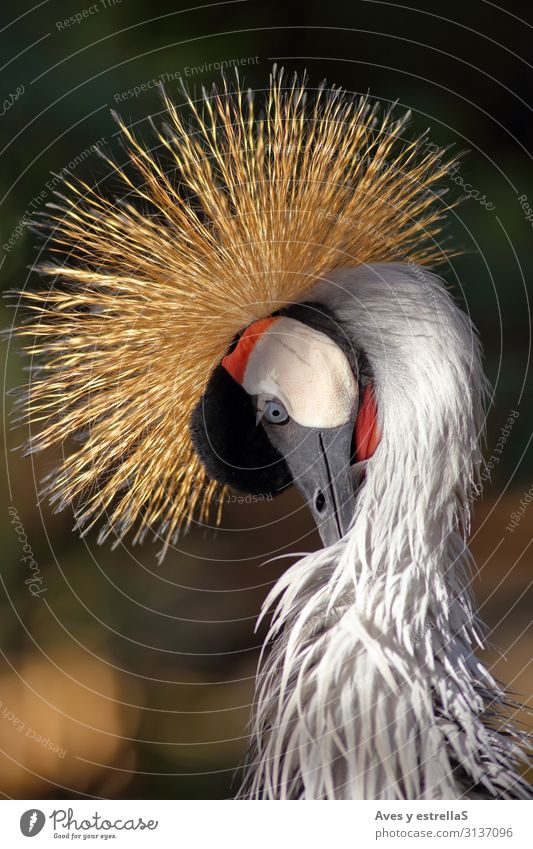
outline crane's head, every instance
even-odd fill
[[[160,558],[193,518],[207,519],[221,482],[249,493],[275,494],[294,483],[306,497],[326,544],[344,535],[353,516],[360,470],[365,472],[367,494],[382,457],[392,463],[390,410],[410,397],[390,397],[391,382],[382,379],[380,339],[392,346],[409,323],[396,321],[400,268],[376,269],[376,264],[395,266],[402,257],[412,270],[446,256],[436,239],[446,207],[436,186],[452,164],[439,148],[428,150],[426,135],[405,143],[406,115],[395,118],[366,97],[355,99],[334,85],[307,92],[305,81],[291,80],[274,67],[264,99],[257,105],[252,93],[223,79],[221,90],[204,91],[200,102],[187,95],[179,108],[165,97],[168,120],[152,151],[118,118],[131,170],[104,156],[127,196],[116,198],[70,176],[39,228],[48,235],[54,251],[38,268],[53,281],[53,287],[21,296],[30,313],[17,330],[37,366],[19,400],[19,417],[30,426],[27,451],[60,447],[61,461],[43,488],[57,510],[71,505],[83,534],[98,524],[100,537],[121,539],[136,527],[135,541],[151,532],[163,542]],[[336,274],[347,274],[346,303],[338,303],[343,284],[318,293],[318,286]],[[358,293],[377,275],[382,284],[363,307]],[[374,384],[383,438],[377,456],[365,466],[377,443]],[[423,346],[402,361],[403,373],[422,361]],[[418,280],[412,308],[433,288]],[[425,339],[436,325],[433,318],[418,338]],[[376,330],[378,320],[392,325]]]
[[[315,303],[303,303],[253,323],[242,332],[215,370],[191,418],[191,433],[197,452],[211,478],[247,493],[275,495],[293,484],[301,491],[316,522],[324,545],[338,541],[347,531],[354,513],[356,480],[353,465],[369,458],[378,442],[375,408],[371,385],[361,366],[361,359],[342,327],[326,307]]]

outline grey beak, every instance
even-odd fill
[[[351,421],[341,427],[324,429],[304,427],[291,421],[287,424],[279,426],[265,426],[270,440],[283,456],[291,472],[294,482],[304,497],[317,525],[324,547],[339,541],[347,532],[354,515],[355,505],[354,481],[350,465],[354,425]]]

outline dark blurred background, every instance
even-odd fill
[[[506,438],[476,511],[473,544],[479,567],[475,588],[493,647],[485,656],[497,675],[526,701],[533,691],[530,572],[533,511],[525,498],[533,483],[531,456],[530,311],[527,291],[533,266],[533,176],[532,168],[533,14],[530,3],[511,2],[503,9],[483,0],[422,2],[410,7],[387,2],[219,3],[188,10],[185,4],[123,0],[23,3],[3,0],[0,22],[0,128],[1,168],[0,273],[4,290],[43,284],[28,271],[37,249],[24,221],[53,198],[54,175],[66,168],[90,181],[102,168],[91,146],[116,149],[116,128],[109,111],[114,108],[148,138],[147,116],[160,114],[160,99],[151,82],[160,76],[179,103],[179,77],[198,90],[220,78],[214,63],[242,59],[240,73],[252,88],[264,88],[274,60],[291,70],[308,70],[311,87],[324,79],[413,111],[412,133],[431,127],[430,141],[469,152],[449,183],[452,197],[470,196],[451,216],[448,236],[464,253],[441,271],[479,327],[494,395],[488,419],[487,457]],[[263,564],[268,555],[317,547],[318,540],[295,492],[267,504],[228,504],[218,533],[197,528],[159,565],[156,559],[157,545],[98,547],[93,535],[80,542],[68,512],[56,515],[36,495],[38,481],[54,466],[53,455],[24,459],[14,449],[24,436],[6,426],[7,477],[3,492],[2,583],[0,605],[0,793],[10,797],[99,796],[203,798],[231,796],[234,772],[243,754],[258,650],[264,632],[254,633],[254,623],[263,598],[286,562]],[[8,507],[13,507],[39,570],[38,594],[33,597],[26,582],[28,571]],[[7,345],[6,387],[24,382],[24,364],[11,343]],[[13,309],[3,304],[3,327],[13,321]]]

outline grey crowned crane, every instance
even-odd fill
[[[252,94],[227,83],[178,109],[165,97],[168,120],[155,132],[158,146],[148,150],[119,119],[129,166],[106,160],[126,190],[120,201],[70,177],[42,225],[59,260],[45,259],[39,269],[55,281],[49,291],[23,295],[35,318],[18,328],[35,360],[24,404],[32,452],[77,437],[45,486],[56,508],[72,506],[83,534],[102,520],[101,541],[113,533],[119,540],[135,525],[135,541],[154,531],[167,550],[184,524],[207,518],[213,497],[226,485],[248,493],[275,494],[294,484],[300,490],[318,526],[324,548],[302,556],[284,572],[266,600],[262,616],[274,609],[260,667],[241,797],[269,799],[436,799],[529,797],[523,740],[506,713],[507,695],[473,651],[483,645],[468,589],[470,558],[465,540],[481,462],[484,384],[478,340],[470,322],[429,267],[446,257],[437,241],[446,207],[440,185],[449,163],[443,151],[403,136],[406,120],[323,84],[309,97],[304,83],[274,71],[260,111]]]

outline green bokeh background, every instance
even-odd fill
[[[165,74],[167,91],[180,101],[179,74],[194,91],[219,79],[210,63],[247,58],[241,74],[252,89],[264,87],[274,61],[292,72],[307,69],[311,87],[324,79],[413,111],[412,134],[431,128],[430,141],[467,151],[459,174],[493,209],[470,197],[450,217],[447,237],[465,252],[442,271],[479,329],[494,395],[487,424],[489,456],[512,409],[520,412],[486,493],[487,502],[498,506],[482,530],[498,541],[523,492],[531,487],[531,385],[528,379],[531,314],[527,291],[532,275],[533,220],[528,222],[523,203],[533,204],[532,148],[533,16],[529,3],[512,2],[504,11],[485,1],[419,3],[419,8],[376,2],[224,3],[190,10],[183,4],[129,0],[94,4],[81,23],[59,24],[92,4],[47,1],[35,7],[5,1],[0,18],[1,99],[24,87],[24,91],[0,119],[1,172],[0,269],[3,290],[42,285],[28,270],[36,255],[35,239],[25,228],[9,250],[2,249],[39,193],[53,200],[46,183],[78,156],[75,174],[90,179],[101,174],[101,163],[87,149],[104,138],[107,150],[118,149],[111,108],[149,137],[148,115],[160,115],[160,98],[154,88],[125,99],[121,93]],[[22,756],[23,770],[1,733],[0,790],[7,795],[71,795],[199,797],[232,795],[231,777],[245,747],[245,731],[260,635],[252,630],[262,598],[281,568],[280,563],[260,567],[273,520],[280,550],[289,550],[296,531],[309,534],[306,547],[317,541],[295,494],[284,495],[276,504],[231,506],[217,535],[197,528],[160,567],[155,557],[158,546],[98,548],[92,536],[82,542],[71,532],[72,516],[54,514],[36,498],[36,481],[53,466],[53,457],[37,457],[33,463],[12,451],[24,434],[6,430],[8,479],[4,489],[3,590],[0,606],[0,634],[5,682],[32,657],[51,676],[35,698],[51,702],[75,675],[79,658],[92,659],[85,684],[98,692],[99,670],[112,669],[114,691],[91,706],[78,686],[67,722],[72,732],[62,780],[56,763],[33,766],[35,746]],[[46,581],[46,605],[30,597],[21,577],[20,546],[7,517],[8,505],[14,504]],[[528,594],[508,620],[510,643],[527,640]],[[9,388],[24,381],[23,363],[7,343],[6,383]],[[518,596],[527,585],[528,554],[520,558],[511,592]],[[123,704],[103,731],[98,712],[105,700]],[[75,731],[89,723],[95,728],[90,743],[79,740]],[[112,753],[99,745],[112,733],[119,741]],[[520,530],[527,545],[531,516],[525,516]],[[486,618],[501,619],[501,605],[492,604]],[[13,309],[3,304],[3,326],[13,321]],[[461,197],[461,187],[450,181],[451,197]],[[51,721],[42,713],[43,736]],[[298,508],[296,517],[286,518],[288,508]]]

